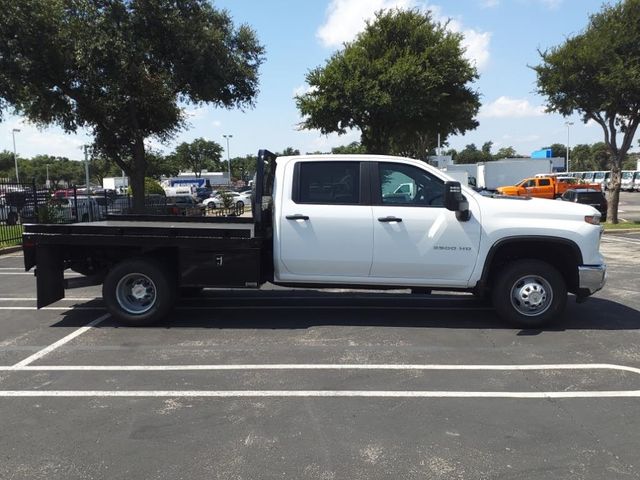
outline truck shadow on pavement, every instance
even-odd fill
[[[201,328],[206,329],[304,329],[317,326],[368,326],[422,328],[485,329],[520,329],[500,319],[490,305],[469,295],[411,295],[407,294],[331,293],[298,290],[294,292],[268,291],[223,293],[218,291],[206,292],[201,297],[181,299],[171,314],[164,321],[142,328],[183,329]],[[594,298],[581,305],[576,304],[574,297],[570,296],[565,313],[560,320],[542,329],[528,329],[520,331],[520,335],[534,335],[542,331],[586,330],[627,330],[640,329],[640,312],[633,308],[610,300]],[[73,307],[63,314],[64,318],[51,326],[56,327],[81,327],[102,314],[100,310],[88,311]],[[99,324],[96,328],[129,328],[109,319]],[[98,307],[103,304],[100,299],[77,306],[82,307],[91,306]]]

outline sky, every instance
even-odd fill
[[[480,77],[472,86],[480,93],[482,106],[478,115],[479,127],[463,135],[449,137],[449,145],[459,150],[474,142],[479,148],[485,141],[492,141],[494,154],[498,148],[512,146],[522,156],[554,143],[566,144],[568,133],[570,145],[603,141],[603,132],[596,123],[584,124],[577,115],[569,118],[544,113],[545,99],[536,94],[536,75],[530,67],[540,63],[539,51],[561,44],[566,38],[579,33],[586,27],[589,15],[599,11],[603,0],[333,0],[216,0],[213,6],[228,10],[236,25],[245,24],[251,26],[266,49],[266,59],[260,70],[260,91],[254,109],[228,110],[206,106],[186,106],[189,126],[166,145],[150,139],[147,145],[168,153],[179,143],[201,137],[218,142],[227,150],[225,135],[229,135],[229,154],[231,158],[256,153],[262,147],[276,152],[292,146],[302,152],[329,151],[333,147],[359,140],[359,131],[352,131],[344,135],[322,135],[317,131],[299,130],[300,116],[293,97],[306,91],[305,76],[309,70],[322,65],[347,42],[353,40],[377,10],[392,8],[416,8],[430,11],[438,21],[448,21],[449,28],[463,34],[467,58],[477,66]],[[68,135],[58,128],[39,129],[18,117],[8,115],[0,125],[0,150],[13,150],[11,129],[21,129],[15,135],[17,154],[26,158],[39,154],[66,156],[72,159],[82,159],[81,145],[92,141],[88,131]],[[639,151],[637,137],[632,150]],[[566,121],[574,123],[567,128]]]

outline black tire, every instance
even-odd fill
[[[168,271],[152,260],[146,259],[133,259],[123,261],[111,269],[105,278],[102,289],[103,299],[110,314],[123,324],[131,326],[144,326],[152,324],[160,320],[166,316],[174,305],[175,297],[174,281]]]
[[[243,201],[239,200],[236,204],[236,208],[239,210],[244,208],[245,205]]]
[[[17,224],[18,222],[18,214],[15,212],[9,212],[7,216],[6,224],[9,226],[13,226]]]
[[[507,265],[499,272],[495,279],[491,294],[493,305],[500,317],[509,322],[522,328],[537,328],[547,324],[560,316],[565,309],[567,298],[567,289],[565,280],[556,268],[543,261],[530,259],[522,259]]]

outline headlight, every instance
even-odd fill
[[[600,223],[600,218],[601,218],[599,214],[595,215],[585,216],[584,218],[585,222],[595,225],[599,225]]]

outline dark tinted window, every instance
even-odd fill
[[[359,187],[360,181],[360,162],[302,162],[298,164],[299,172],[297,203],[334,204],[357,204],[361,201]]]
[[[540,179],[539,182],[539,186],[549,186],[550,184],[550,180],[548,179]]]
[[[440,207],[444,205],[444,182],[421,169],[410,165],[390,163],[379,163],[380,190],[382,205],[404,205]]]
[[[597,203],[601,202],[603,198],[603,194],[599,192],[586,192],[584,193],[578,193],[578,202],[583,203]]]

